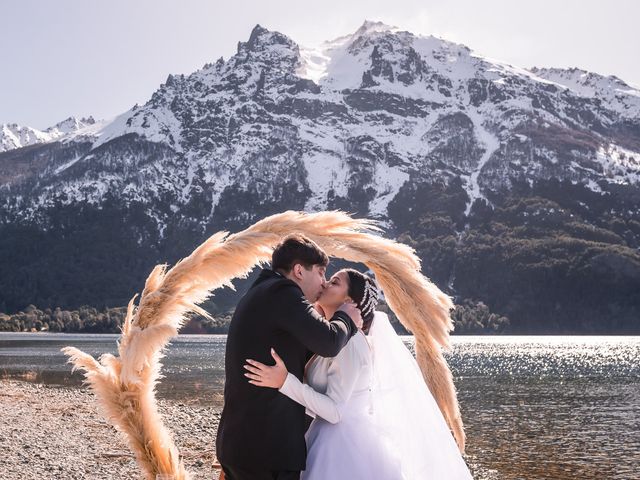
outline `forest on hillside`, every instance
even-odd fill
[[[107,308],[100,310],[93,307],[85,306],[75,310],[49,309],[41,310],[30,304],[25,310],[10,315],[0,312],[0,331],[17,332],[87,333],[104,333],[119,334],[126,314],[126,307]],[[504,333],[510,324],[507,318],[491,313],[484,304],[467,304],[456,307],[452,313],[452,317],[455,327],[454,334],[491,334]],[[190,316],[180,331],[181,334],[226,334],[232,318],[233,312],[218,312],[213,314],[213,321],[194,314]],[[387,305],[383,303],[377,307],[389,314],[393,325],[400,334],[408,333]],[[217,309],[209,302],[205,307],[208,311]]]

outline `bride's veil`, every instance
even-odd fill
[[[472,478],[450,430],[441,412],[424,379],[416,360],[393,328],[386,313],[376,311],[368,336],[368,340],[373,352],[373,377],[372,396],[374,421],[382,436],[386,437],[400,459],[404,476],[409,480],[425,479],[429,478],[455,480]]]

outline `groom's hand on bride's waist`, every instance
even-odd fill
[[[343,303],[338,309],[338,311],[341,311],[347,314],[351,319],[358,329],[362,328],[363,324],[363,321],[360,310],[357,307],[355,303]]]

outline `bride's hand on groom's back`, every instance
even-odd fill
[[[354,323],[359,330],[363,325],[363,321],[360,310],[355,303],[343,303],[337,310],[347,313]]]
[[[276,363],[272,366],[266,365],[252,359],[247,359],[244,368],[249,372],[245,372],[245,376],[249,378],[249,383],[257,386],[275,388],[280,389],[286,380],[288,373],[286,366],[283,361],[272,347],[271,353]]]

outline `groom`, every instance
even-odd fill
[[[216,442],[217,457],[222,466],[226,480],[298,480],[306,465],[306,446],[304,437],[306,429],[305,408],[282,394],[276,389],[258,387],[250,384],[243,368],[246,359],[250,358],[272,365],[271,347],[280,355],[288,370],[302,381],[305,364],[314,353],[328,358],[337,355],[362,324],[360,312],[354,304],[344,304],[328,322],[312,306],[322,293],[325,283],[325,272],[329,259],[316,243],[302,235],[292,234],[285,238],[273,251],[271,269],[264,269],[237,306],[230,325],[226,344],[224,406],[220,420]]]

